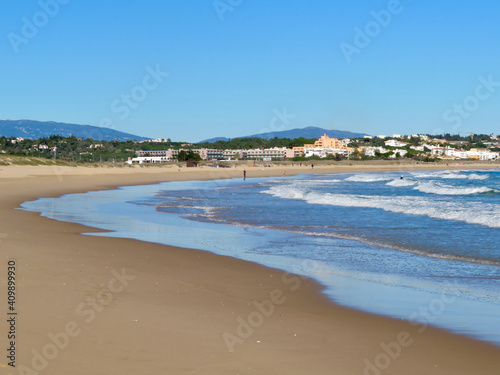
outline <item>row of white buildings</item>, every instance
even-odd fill
[[[356,149],[347,147],[351,140],[349,139],[340,140],[329,137],[325,134],[312,144],[304,144],[304,146],[294,147],[291,149],[284,147],[280,148],[256,149],[223,150],[217,149],[202,149],[184,150],[185,151],[192,151],[199,154],[202,160],[236,160],[240,159],[270,161],[274,159],[282,160],[300,156],[305,156],[307,157],[316,156],[324,158],[330,155],[337,155],[348,156]],[[177,159],[179,153],[183,150],[168,149],[166,150],[146,150],[136,151],[136,157],[128,160],[128,164],[138,163],[159,162],[163,162]]]
[[[453,148],[445,147],[436,147],[431,150],[431,154],[436,157],[455,159],[464,159],[487,160],[500,160],[500,152],[494,152],[488,149],[480,149],[474,148],[467,151]]]
[[[443,145],[436,145],[424,143],[418,146],[411,146],[408,148],[422,152],[429,152],[430,156],[445,159],[468,159],[488,161],[495,160],[500,160],[500,153],[492,151],[486,148],[473,148],[469,150],[465,150]],[[386,147],[391,147],[391,149],[387,149],[383,147],[371,147],[363,148],[364,153],[368,156],[376,156],[377,152],[381,154],[392,152],[389,158],[403,157],[409,152],[403,148],[409,144],[398,140],[392,139],[384,142]]]
[[[235,150],[205,149],[177,149],[155,150],[146,150],[136,151],[136,157],[128,160],[129,164],[137,163],[141,164],[146,163],[164,162],[176,159],[181,151],[191,151],[199,154],[202,160],[236,160],[240,159],[259,160],[270,161],[274,159],[286,159],[294,157],[295,155],[292,149],[283,148],[279,148],[264,149]]]

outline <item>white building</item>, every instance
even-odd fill
[[[269,161],[273,159],[284,159],[294,157],[294,153],[292,149],[288,149],[285,147],[280,148],[276,147],[275,148],[265,149],[258,149],[242,150],[242,154],[241,156],[247,159],[262,160]]]
[[[453,148],[445,147],[434,147],[431,152],[432,156],[453,158],[460,159],[472,159],[485,161],[498,160],[500,159],[500,153],[491,151],[487,149],[472,149],[468,151]]]
[[[399,140],[390,139],[392,140],[385,141],[384,143],[386,146],[393,147],[403,147],[407,145],[408,143],[397,141]]]
[[[382,147],[367,147],[362,149],[364,149],[365,156],[366,155],[371,157],[375,157],[377,150],[380,154],[384,154],[390,151]]]
[[[294,157],[294,153],[292,149],[282,148],[274,147],[276,148],[264,149],[234,150],[204,149],[183,150],[186,151],[192,151],[199,154],[202,160],[236,160],[244,158],[254,160],[262,160],[283,159]],[[145,159],[139,159],[135,158],[132,160],[143,160],[143,162],[148,162],[148,160],[169,161],[177,158],[181,149],[170,149],[166,150],[146,150],[136,151],[137,158],[147,158]],[[157,158],[164,158],[162,159],[151,159],[152,157]]]
[[[10,143],[15,144],[24,140],[25,139],[21,137],[17,137],[17,138],[10,141],[12,142]]]
[[[399,157],[404,157],[408,152],[407,150],[401,149],[399,150],[393,150],[393,154],[388,157],[391,158],[396,158],[399,154]]]
[[[304,156],[307,157],[316,156],[321,158],[325,158],[330,155],[334,155],[338,154],[344,156],[349,156],[350,152],[350,150],[346,149],[340,149],[328,148],[319,147],[315,148],[308,148],[304,150]]]
[[[441,157],[462,158],[467,158],[465,151],[461,150],[458,150],[454,148],[446,147],[439,147],[433,146],[431,149],[431,155],[434,156]]]
[[[382,147],[368,147],[363,149],[366,156],[375,157],[377,153],[384,154],[391,152],[393,153],[387,157],[391,158],[396,158],[398,153],[401,158],[407,154],[407,150],[400,149],[396,150],[389,150]]]
[[[467,151],[468,158],[483,160],[483,161],[490,160],[498,160],[500,157],[500,153],[498,152],[493,152],[487,149],[472,149],[469,151]]]

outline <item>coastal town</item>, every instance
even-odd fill
[[[382,135],[357,138],[332,138],[325,134],[316,139],[297,138],[292,140],[287,138],[236,138],[226,141],[195,143],[174,142],[163,138],[140,141],[107,141],[73,137],[52,136],[35,140],[19,137],[0,137],[0,155],[11,156],[21,156],[81,163],[90,163],[111,161],[131,164],[141,164],[190,161],[239,161],[243,160],[268,162],[272,161],[355,160],[384,160],[409,159],[425,162],[431,162],[439,160],[456,160],[493,161],[500,160],[500,135],[476,135],[471,132],[469,136],[452,135],[434,136],[422,134],[406,135],[394,134],[390,136]]]
[[[376,137],[366,136],[362,139],[341,139],[331,138],[325,134],[312,143],[306,143],[302,146],[296,146],[291,148],[283,147],[277,147],[261,149],[233,149],[185,148],[153,149],[136,151],[136,157],[127,159],[129,164],[138,163],[147,163],[164,162],[178,159],[179,153],[183,152],[191,152],[199,155],[200,160],[259,160],[263,161],[284,160],[298,158],[318,158],[353,159],[381,158],[394,159],[408,157],[456,160],[466,159],[475,160],[486,160],[490,161],[500,159],[500,138],[496,136],[491,136],[489,141],[481,142],[480,147],[468,147],[472,142],[464,140],[455,141],[431,137],[427,135],[418,135],[404,136],[395,134],[391,137],[380,135]],[[376,145],[364,146],[361,144],[369,142],[373,143],[374,138],[384,145]],[[158,139],[150,142],[162,143],[164,139]]]

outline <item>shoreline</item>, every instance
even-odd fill
[[[37,213],[15,210],[24,201],[72,193],[177,180],[192,180],[241,177],[243,167],[230,169],[196,168],[178,171],[152,167],[113,171],[107,170],[59,170],[59,175],[50,168],[40,171],[49,175],[26,178],[2,178],[0,204],[2,233],[0,239],[5,260],[15,258],[19,267],[20,320],[17,358],[22,365],[29,366],[35,349],[41,352],[50,342],[49,333],[67,332],[69,344],[47,363],[46,371],[52,373],[86,373],[98,370],[108,374],[158,370],[181,374],[198,373],[206,374],[245,373],[256,374],[351,373],[417,374],[461,373],[496,374],[499,364],[500,347],[436,328],[413,326],[408,323],[335,305],[321,293],[322,287],[314,281],[291,275],[253,263],[198,250],[184,249],[127,239],[81,236],[80,232],[100,232],[96,229],[40,217]],[[288,175],[299,173],[330,173],[369,172],[366,167],[343,168],[318,166],[314,168],[287,168]],[[282,167],[248,168],[248,177],[281,176]],[[263,320],[262,324],[248,329],[249,337],[238,335],[238,326],[252,316]],[[124,269],[129,278],[121,290],[110,282]],[[34,172],[28,167],[18,167],[17,176]],[[467,169],[462,165],[450,168],[424,168],[412,165],[416,169]],[[235,350],[230,354],[224,333]],[[66,327],[71,321],[77,325],[68,331]],[[3,167],[0,176],[4,177],[4,170],[17,167]],[[392,170],[409,170],[396,165]],[[105,290],[117,290],[110,297]]]
[[[194,168],[188,168],[172,164],[152,164],[125,166],[96,165],[92,166],[69,166],[51,165],[24,166],[16,165],[0,166],[0,178],[17,178],[43,176],[55,176],[60,183],[65,175],[81,175],[126,174],[137,173],[141,175],[149,175],[161,172],[170,172],[174,174],[190,172],[209,171],[210,179],[216,179],[228,177],[243,177],[243,170],[247,170],[249,178],[253,177],[282,176],[285,170],[289,176],[301,173],[315,174],[338,173],[354,173],[359,172],[363,173],[393,171],[442,170],[485,169],[500,169],[500,162],[475,162],[459,163],[455,162],[449,163],[419,163],[411,161],[369,161],[365,162],[355,161],[345,161],[333,164],[324,162],[300,163],[289,163],[272,162],[250,167],[240,163],[227,168],[215,168],[205,165]],[[314,170],[310,167],[314,164]]]

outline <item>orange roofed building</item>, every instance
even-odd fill
[[[305,144],[304,147],[307,148],[327,148],[340,149],[344,147],[339,143],[339,140],[335,138],[330,138],[325,134],[319,138],[318,139],[314,144]]]
[[[304,146],[294,147],[293,146],[294,156],[299,156],[303,155],[307,149],[324,149],[343,150],[347,150],[351,152],[354,150],[352,148],[348,148],[342,145],[337,138],[331,138],[325,134],[319,138],[312,144],[304,144]]]

